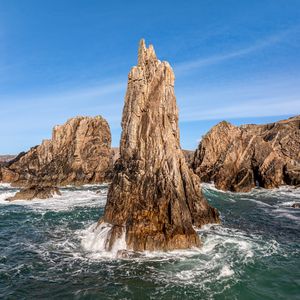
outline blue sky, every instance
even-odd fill
[[[141,1],[51,0],[0,0],[0,154],[15,153],[26,150],[51,136],[52,127],[78,115],[103,115],[110,123],[114,146],[119,146],[120,122],[129,69],[137,63],[137,47],[140,38],[145,38],[147,43],[152,43],[160,60],[168,60],[175,71],[176,79],[175,88],[180,115],[181,144],[184,149],[195,149],[202,135],[212,126],[225,118],[235,124],[271,122],[300,113],[300,1],[284,0],[236,1],[224,0],[172,1]]]

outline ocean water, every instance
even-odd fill
[[[220,210],[223,225],[209,225],[198,231],[203,243],[202,248],[183,251],[144,253],[134,257],[122,259],[116,257],[117,250],[127,246],[121,237],[112,253],[105,252],[101,237],[105,237],[109,228],[104,223],[103,227],[94,231],[95,223],[103,213],[107,194],[107,185],[87,186],[79,188],[63,188],[61,196],[46,200],[7,202],[3,200],[17,191],[8,185],[0,185],[0,299],[181,299],[300,299],[300,209],[294,209],[290,207],[293,202],[300,202],[300,189],[284,187],[273,191],[258,189],[242,195],[217,191],[212,185],[204,185],[203,190],[209,202]]]

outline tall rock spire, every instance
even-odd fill
[[[146,62],[150,60],[154,61],[157,60],[155,52],[153,45],[149,45],[149,48],[146,48],[145,40],[143,39],[141,39],[139,44],[138,55],[138,66],[142,67]]]
[[[200,227],[202,224],[219,222],[218,213],[214,208],[210,207],[201,193],[199,178],[188,167],[180,147],[178,121],[178,112],[174,90],[174,73],[168,62],[160,62],[156,57],[153,46],[146,47],[145,41],[141,40],[138,52],[138,65],[132,68],[128,77],[128,84],[122,120],[122,133],[120,145],[120,157],[115,164],[113,181],[109,189],[107,202],[104,215],[101,222],[111,223],[111,229],[107,239],[106,246],[108,250],[112,248],[115,240],[125,232],[127,248],[135,251],[152,250],[167,250],[188,248],[200,245],[200,240],[192,225]]]

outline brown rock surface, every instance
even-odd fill
[[[9,162],[10,161],[16,157],[15,155],[0,155],[0,183],[2,180],[2,172],[5,172],[6,168],[5,167]],[[7,173],[6,172],[5,177],[8,178],[9,174]],[[13,174],[12,174],[13,176],[15,175]]]
[[[286,120],[264,125],[246,125],[238,127],[224,121],[213,127],[203,138],[194,156],[193,169],[201,178],[204,182],[214,181],[217,188],[224,190],[228,190],[240,192],[246,192],[257,186],[268,188],[274,188],[284,184],[291,185],[296,185],[300,183],[300,115]]]
[[[48,186],[30,186],[32,187],[23,188],[12,197],[10,197],[6,199],[7,201],[22,200],[45,199],[50,198],[54,196],[55,195],[60,195],[60,191],[56,187]]]
[[[194,156],[194,151],[188,150],[182,150],[183,153],[187,163],[190,167],[192,167]]]
[[[219,222],[218,212],[214,208],[210,207],[201,193],[199,177],[195,175],[187,165],[179,144],[178,113],[174,91],[174,73],[168,62],[162,62],[157,59],[152,44],[147,49],[142,39],[138,53],[138,65],[132,68],[128,77],[128,84],[122,120],[122,133],[120,145],[120,157],[115,164],[113,181],[109,189],[107,203],[104,216],[99,223],[106,222],[112,225],[106,244],[108,250],[112,248],[115,240],[125,231],[127,248],[135,251],[152,250],[167,250],[192,247],[200,244],[199,238],[192,225],[200,227],[204,224]]]
[[[189,150],[185,150],[183,149],[182,151],[185,157],[187,163],[191,166],[193,162],[194,155],[194,151]],[[112,147],[112,166],[113,166],[115,162],[116,162],[120,155],[119,150],[120,149],[116,147]]]
[[[22,153],[2,168],[2,181],[11,183],[16,186],[26,186],[35,185],[41,182],[43,184],[51,184],[55,186],[62,185],[72,184],[76,185],[90,183],[97,183],[105,181],[107,171],[112,168],[111,137],[108,123],[100,116],[95,117],[78,117],[70,119],[63,125],[53,127],[52,140],[44,140],[41,145],[31,148],[27,153]]]
[[[5,163],[15,158],[17,156],[15,155],[0,155],[0,164],[3,163]]]

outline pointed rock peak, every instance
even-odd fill
[[[180,147],[178,120],[178,111],[174,89],[174,75],[170,65],[165,62],[161,62],[156,58],[153,46],[146,47],[144,40],[141,40],[139,49],[138,66],[132,68],[129,76],[122,119],[122,133],[120,145],[120,156],[115,164],[112,182],[109,189],[104,216],[99,222],[99,226],[107,225],[109,229],[105,243],[106,250],[116,249],[120,240],[127,242],[125,249],[136,251],[168,250],[188,248],[200,245],[199,237],[193,226],[201,226],[208,223],[218,223],[219,219],[217,211],[211,207],[201,193],[199,178],[189,169]]]
[[[145,63],[146,62],[150,60],[157,60],[157,59],[153,45],[150,44],[148,48],[147,49],[145,41],[144,39],[141,39],[139,44],[138,55],[138,66],[143,66]]]
[[[143,50],[146,51],[146,46],[145,39],[141,39],[139,43],[139,51]]]

